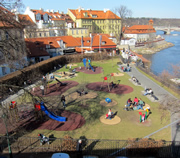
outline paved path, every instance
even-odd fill
[[[153,91],[156,96],[158,97],[159,101],[162,101],[165,97],[169,96],[168,97],[172,98],[177,99],[175,96],[170,93],[153,81],[137,70],[135,66],[133,65],[129,65],[132,67],[131,72],[127,72],[128,75],[132,77],[133,76],[137,78],[141,84],[141,85],[144,89],[147,88],[152,88]],[[175,113],[177,114],[173,114],[171,118],[171,123],[173,123],[171,126],[172,141],[180,141],[180,122],[175,123],[172,122],[178,121],[176,120],[180,119],[180,113]],[[120,67],[123,65],[117,65]]]

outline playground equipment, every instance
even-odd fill
[[[88,63],[90,68],[94,73],[95,71],[90,62],[91,62],[89,58],[88,61]],[[84,67],[86,68],[86,64],[87,60],[85,57],[83,60]]]
[[[87,59],[85,57],[83,60],[84,67],[86,68],[86,63]]]
[[[42,120],[43,115],[41,109],[40,103],[39,102],[35,102],[37,103],[34,103],[35,113],[36,119],[37,119],[41,118]]]
[[[145,121],[146,119],[147,121],[148,116],[150,113],[150,109],[149,108],[145,110],[145,114],[142,114],[142,112],[139,112],[140,118],[140,123]]]
[[[41,111],[44,111],[45,114],[52,119],[58,121],[62,122],[66,122],[66,117],[64,117],[56,116],[54,113],[50,112],[44,104],[44,102],[41,102],[40,105]]]
[[[116,81],[116,79],[114,75],[114,73],[111,73],[110,76],[109,81],[110,83],[113,77],[114,80],[112,81]]]
[[[108,103],[112,102],[113,101],[109,98],[107,98],[104,100]]]
[[[55,79],[59,84],[60,82],[60,86],[66,86],[67,84],[68,83],[63,83],[59,80],[56,78]],[[57,84],[56,85],[57,87]]]
[[[10,106],[9,104],[9,109],[11,117],[12,118],[14,118],[15,116],[17,122],[19,118],[18,114],[18,110],[16,101],[11,101]]]
[[[103,79],[104,79],[103,82],[103,84],[101,86],[100,90],[101,90],[105,83],[106,82],[107,82],[108,90],[110,91],[108,79],[109,78],[105,76]]]

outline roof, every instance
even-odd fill
[[[93,36],[93,38],[89,37],[83,37],[83,46],[86,47],[86,46],[91,47],[91,39],[93,39],[92,46],[93,47],[97,47],[98,46],[99,48],[99,44],[100,40],[99,42],[100,35],[97,35]],[[101,35],[102,37],[102,42],[100,43],[104,42],[103,46],[116,46],[116,44],[105,35]],[[81,38],[76,38],[79,43],[81,43]]]
[[[31,9],[32,12],[34,12],[34,14],[38,14],[38,13],[42,15],[47,14],[51,20],[55,21],[59,20],[63,21],[61,20],[64,20],[69,23],[69,22],[73,22],[73,21],[69,15],[67,14],[65,14],[57,12],[50,12],[41,10],[37,10]]]
[[[65,44],[67,48],[78,47],[80,46],[80,43],[76,40],[77,39],[71,36],[60,36],[58,37],[50,37],[34,38],[27,38],[25,39],[26,45],[29,50],[29,56],[45,56],[49,55],[46,50],[46,45],[50,45],[51,50],[52,49],[55,48],[53,49],[61,48],[59,44],[58,45],[58,41],[62,40],[64,44]]]
[[[123,30],[124,34],[138,34],[151,33],[155,33],[156,32],[152,25],[134,25],[130,27],[123,27]]]
[[[11,12],[8,10],[0,6],[0,17],[1,15],[0,27],[12,28],[16,28],[14,27],[19,28],[23,26],[17,21],[16,20],[16,15]]]
[[[31,18],[30,19],[29,15],[18,14],[20,15],[18,15],[19,21],[23,26],[26,26],[35,25],[35,24]]]
[[[50,56],[48,52],[45,50],[41,48],[43,47],[39,47],[36,45],[37,44],[30,41],[26,41],[26,46],[28,50],[27,53],[29,54],[26,56],[30,57],[34,57],[45,56]]]
[[[115,14],[111,11],[109,10],[105,11],[95,10],[83,10],[75,9],[77,10],[69,9],[76,18],[77,19],[119,19],[117,20],[121,19],[120,17]]]

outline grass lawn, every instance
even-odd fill
[[[40,132],[46,135],[54,134],[55,137],[60,138],[65,135],[69,135],[75,138],[79,138],[80,136],[84,136],[88,139],[109,139],[126,140],[129,138],[142,138],[159,129],[165,126],[170,123],[170,114],[168,111],[164,111],[159,108],[159,103],[155,102],[151,102],[146,96],[143,96],[141,92],[144,89],[140,86],[136,86],[132,84],[129,80],[130,76],[129,77],[125,72],[123,77],[116,77],[115,76],[116,80],[120,80],[120,84],[131,86],[134,89],[132,93],[120,95],[115,94],[100,92],[95,91],[98,93],[98,97],[94,99],[71,103],[72,104],[68,104],[68,96],[67,99],[67,103],[68,105],[66,109],[74,112],[79,113],[86,119],[85,125],[78,129],[71,131],[59,131],[39,130],[35,130],[25,135],[29,136],[36,136]],[[105,61],[92,61],[92,66],[98,66],[102,67],[104,71],[104,75],[103,73],[94,75],[92,74],[86,74],[79,72],[77,77],[70,79],[71,80],[79,82],[78,86],[70,89],[64,93],[66,96],[80,87],[85,87],[85,84],[95,82],[103,82],[103,76],[111,73],[119,72],[117,64],[120,60],[116,58],[116,59]],[[123,110],[125,104],[128,98],[134,99],[134,97],[140,98],[148,104],[150,105],[152,113],[148,118],[148,123],[146,124],[139,123],[139,111],[127,111]],[[121,117],[121,123],[114,125],[106,125],[100,122],[99,118],[107,113],[109,107],[105,107],[100,105],[100,101],[104,100],[106,97],[110,98],[116,101],[118,104],[112,107],[111,108],[113,112],[117,112],[117,116]],[[169,127],[153,135],[152,138],[159,139],[167,140],[171,140],[171,128]],[[44,98],[49,101],[49,104],[59,97],[57,96],[55,97],[50,97]],[[88,104],[88,108],[83,108],[79,106],[80,102]],[[58,71],[68,71],[64,67]],[[83,66],[83,63],[75,63],[79,66]]]

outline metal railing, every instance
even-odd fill
[[[102,140],[90,139],[82,139],[83,153],[83,155],[87,155],[108,156],[142,156],[165,157],[169,157],[180,156],[179,150],[180,148],[180,142],[162,141],[157,141],[145,139],[146,140],[142,139],[120,140],[106,140],[100,139]],[[40,145],[40,140],[36,137],[23,137],[17,138],[13,137],[9,137],[9,140],[11,145],[12,153],[16,152],[17,153],[21,153],[25,152],[34,153],[45,152],[43,153],[50,152],[65,152],[67,153],[76,152],[76,145],[78,140],[76,139],[53,138],[50,138],[50,144],[45,143],[44,145]],[[7,137],[1,135],[0,140],[0,151],[3,152],[8,152],[8,150]]]

